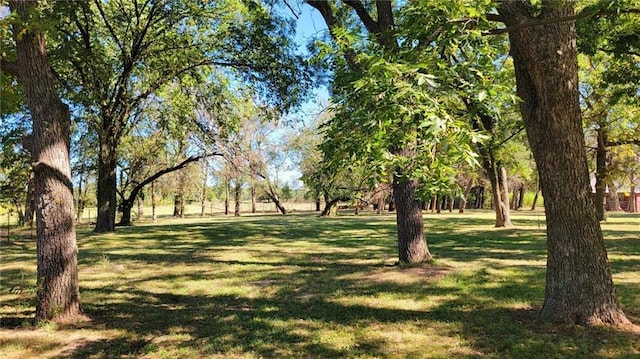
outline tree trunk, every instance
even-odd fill
[[[493,208],[495,212],[495,228],[511,228],[512,224],[510,218],[507,181],[506,174],[506,169],[496,163],[491,150],[486,156],[483,156],[483,166],[489,179],[491,185],[492,201]]]
[[[48,62],[44,37],[40,32],[24,29],[18,24],[13,27],[14,38],[17,46],[17,78],[24,88],[25,97],[33,123],[33,146],[30,150],[34,165],[34,189],[36,205],[37,243],[37,297],[35,318],[37,322],[59,318],[73,318],[81,313],[77,268],[77,251],[74,212],[73,190],[69,152],[70,144],[70,116],[68,106],[62,103],[55,88],[55,81]],[[37,1],[10,1],[10,6],[22,19],[27,19],[30,12],[37,6]]]
[[[609,323],[629,323],[617,300],[603,238],[591,195],[579,100],[576,38],[574,21],[566,21],[520,27],[509,32],[509,36],[516,77],[517,93],[522,101],[520,107],[530,145],[538,168],[541,187],[545,200],[548,254],[545,299],[540,315],[545,321],[586,324]],[[542,2],[542,8],[534,19],[531,3],[518,0],[505,0],[499,3],[499,13],[508,28],[533,20],[544,20],[574,16],[574,2]]]
[[[399,259],[400,263],[418,263],[433,259],[432,258],[425,239],[423,221],[420,201],[415,197],[417,186],[417,181],[405,180],[401,180],[395,176],[393,184],[393,195],[397,203],[396,219],[397,225]]]
[[[615,212],[622,212],[623,210],[621,206],[619,196],[617,190],[617,188],[613,186],[610,186],[610,189],[607,195],[607,199],[609,204],[609,207],[610,211]]]
[[[276,192],[269,186],[269,188],[267,192],[267,194],[272,201],[273,201],[277,211],[279,211],[282,215],[286,215],[287,212],[286,209],[281,203]]]
[[[454,207],[455,198],[457,194],[457,190],[456,190],[453,195],[449,197],[448,209],[450,213],[453,211]]]
[[[320,216],[327,217],[325,216],[330,216],[331,212],[331,210],[340,200],[340,198],[329,200],[325,196],[325,206],[320,215]]]
[[[518,189],[514,188],[512,188],[512,195],[510,205],[510,210],[515,210],[517,209],[518,197]]]
[[[502,213],[502,218],[504,222],[502,227],[509,228],[513,227],[510,217],[509,194],[507,172],[505,167],[498,165],[499,182],[498,183],[501,195],[499,199],[500,209]]]
[[[81,221],[84,209],[84,200],[82,195],[83,193],[83,182],[84,166],[83,168],[79,174],[80,180],[79,178],[78,186],[77,207],[76,222],[77,224],[81,223]]]
[[[239,215],[240,217],[241,194],[241,182],[237,180],[236,179],[235,188],[235,203],[234,216],[238,217]]]
[[[632,184],[630,188],[630,195],[628,212],[631,213],[636,213],[636,195],[635,191],[636,189],[635,185]]]
[[[25,215],[24,220],[26,226],[28,224],[32,228],[35,216],[35,195],[34,176],[33,171],[30,175],[29,180],[27,184],[27,191],[25,203]]]
[[[16,212],[18,216],[18,226],[23,226],[24,224],[24,219],[25,215],[24,214],[23,205],[21,201],[17,199],[15,199],[12,201],[16,210]]]
[[[595,188],[594,203],[598,220],[602,221],[606,220],[605,201],[606,194],[607,158],[607,149],[605,143],[607,135],[601,127],[597,129],[596,167],[595,176]]]
[[[230,186],[230,182],[229,178],[225,176],[225,191],[224,210],[224,214],[227,215],[229,214]]]
[[[519,189],[518,194],[518,200],[516,209],[519,209],[523,207],[525,192],[525,186],[526,185],[522,184]]]
[[[531,211],[533,211],[537,208],[536,207],[540,192],[540,189],[537,189],[533,199],[533,203],[531,209]]]
[[[390,212],[394,212],[396,210],[396,206],[395,197],[394,199],[392,194],[388,202],[389,203],[388,210]]]
[[[384,211],[385,203],[385,196],[382,194],[381,194],[378,199],[377,209],[376,212],[378,215],[382,214],[382,211]]]
[[[436,194],[434,194],[431,200],[431,203],[430,208],[432,213],[434,213],[436,212],[436,208],[438,205],[438,195]]]
[[[317,212],[321,210],[321,203],[320,196],[319,192],[317,193],[316,194],[315,207],[315,211]]]
[[[257,204],[256,206],[257,200],[257,191],[255,185],[255,183],[252,183],[251,190],[251,199],[252,207],[251,212],[255,214],[257,211]]]
[[[105,127],[99,137],[98,173],[97,188],[97,212],[96,225],[94,232],[102,233],[103,232],[111,232],[115,230],[116,205],[117,201],[116,196],[117,192],[116,187],[117,147],[117,139],[115,135],[110,133],[109,125],[112,121],[104,119]]]
[[[459,213],[464,213],[466,209],[467,202],[467,198],[469,197],[473,184],[473,179],[471,179],[468,181],[462,196],[461,197],[459,209]]]
[[[154,180],[151,184],[151,195],[152,215],[152,221],[153,223],[157,223],[157,219],[156,208],[157,204],[156,189],[155,182]]]
[[[207,191],[208,173],[209,172],[208,167],[208,162],[206,159],[203,164],[204,171],[203,188],[201,194],[201,211],[200,216],[203,217],[205,216],[206,208]]]
[[[140,220],[144,218],[144,196],[142,192],[140,192],[140,193],[137,197],[137,219]]]

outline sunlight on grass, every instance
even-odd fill
[[[71,325],[34,328],[28,323],[34,312],[35,276],[35,242],[26,240],[2,245],[0,256],[0,350],[2,358],[55,357],[107,358],[120,357],[171,358],[438,358],[467,357],[512,358],[631,357],[640,355],[640,336],[613,328],[588,328],[552,325],[535,320],[543,300],[546,262],[544,216],[537,212],[513,212],[514,230],[494,229],[492,211],[474,211],[464,214],[424,214],[430,250],[436,258],[433,264],[403,267],[391,266],[397,259],[394,216],[387,214],[320,218],[307,214],[231,217],[168,219],[156,224],[147,222],[99,236],[82,227],[78,230],[79,273],[83,306],[91,321]],[[617,292],[629,318],[640,322],[640,237],[640,216],[612,215],[603,226]]]

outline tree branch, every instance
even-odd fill
[[[219,153],[214,153],[210,154],[206,154],[198,156],[192,156],[183,161],[175,166],[166,168],[157,172],[151,176],[147,178],[134,187],[126,201],[132,203],[142,188],[146,185],[154,181],[160,177],[164,175],[181,169],[185,167],[189,164],[193,162],[199,161],[201,159],[210,157],[215,156],[223,156]]]
[[[19,74],[17,63],[16,61],[8,61],[4,58],[0,58],[0,70],[6,74],[17,78]]]
[[[608,147],[612,147],[625,145],[632,144],[639,145],[640,147],[640,139],[631,139],[629,140],[607,141],[605,142],[605,146]]]
[[[526,20],[514,25],[504,28],[488,30],[483,32],[483,35],[495,35],[502,34],[528,27],[535,26],[539,26],[575,20],[589,17],[606,16],[625,14],[640,14],[640,9],[600,10],[581,11],[582,12],[569,16],[548,18],[544,19]],[[489,15],[491,15],[492,21],[497,21],[504,22],[504,18],[489,13],[486,18],[489,19]]]
[[[349,44],[345,46],[340,46],[340,43],[336,34],[336,30],[340,25],[333,12],[328,1],[324,0],[305,0],[306,3],[319,11],[323,18],[336,45],[340,47],[344,54],[345,59],[350,69],[355,70],[359,68],[356,58],[356,54]]]
[[[381,30],[378,23],[372,19],[372,18],[359,0],[343,0],[344,3],[355,10],[356,13],[363,23],[369,32],[373,34],[380,34]]]
[[[95,4],[99,12],[102,19],[110,34],[116,43],[121,52],[122,58],[125,62],[128,56],[126,52],[122,43],[118,37],[114,29],[108,19],[101,5],[101,0],[94,0],[94,4]]]

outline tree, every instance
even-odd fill
[[[23,147],[21,143],[25,130],[19,124],[16,128],[7,120],[0,133],[0,201],[14,207],[18,216],[18,221],[21,226],[30,220],[26,218],[30,210],[30,199],[28,195],[30,178],[32,173],[31,164],[31,157]]]
[[[27,144],[33,163],[36,206],[37,245],[37,298],[35,320],[39,321],[76,317],[81,313],[77,266],[77,252],[74,214],[73,191],[69,151],[70,145],[70,116],[68,106],[60,100],[47,54],[45,36],[37,25],[42,25],[37,1],[21,0],[8,3],[17,16],[14,20],[12,31],[16,49],[16,58],[14,63],[3,57],[1,65],[2,71],[15,76],[23,87],[25,99],[31,115],[33,133]]]
[[[410,2],[397,4],[400,10],[394,13],[392,2],[380,0],[372,4],[347,0],[340,2],[306,1],[321,13],[328,27],[339,56],[333,56],[334,76],[333,91],[336,115],[327,128],[323,150],[325,158],[342,160],[345,153],[371,166],[373,171],[381,178],[391,177],[396,213],[399,261],[403,263],[423,262],[431,258],[424,234],[421,199],[429,197],[433,193],[450,193],[454,190],[455,174],[454,164],[461,161],[476,162],[470,143],[480,138],[470,128],[468,118],[459,115],[465,109],[460,94],[443,87],[440,82],[456,76],[456,65],[446,59],[478,34],[467,36],[464,23],[453,21],[448,18],[477,10],[472,6],[465,7],[457,2]],[[470,66],[469,61],[458,65]]]
[[[189,79],[201,82],[213,81],[207,70],[212,68],[227,69],[223,72],[237,81],[250,81],[255,84],[263,98],[281,109],[285,109],[302,97],[306,81],[302,75],[304,66],[302,58],[294,53],[293,44],[289,39],[293,28],[291,23],[279,17],[260,1],[226,2],[176,1],[159,0],[120,2],[94,1],[75,3],[59,2],[55,13],[63,14],[55,36],[70,41],[61,41],[56,53],[56,71],[68,92],[68,97],[83,108],[99,139],[98,168],[98,214],[95,232],[113,231],[115,227],[118,148],[123,137],[130,130],[147,99],[154,96],[164,87],[174,82]]]
[[[505,0],[499,3],[496,19],[507,25],[503,32],[508,32],[515,69],[518,96],[522,99],[520,108],[538,170],[541,188],[544,196],[547,222],[547,246],[548,250],[545,300],[540,314],[541,318],[548,321],[586,324],[629,323],[617,300],[600,225],[591,198],[578,92],[578,76],[574,1],[532,3],[528,1]]]

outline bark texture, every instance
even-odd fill
[[[74,317],[81,314],[77,267],[77,251],[74,214],[73,189],[72,183],[69,151],[70,131],[70,117],[67,105],[62,103],[57,93],[53,76],[48,61],[44,36],[36,30],[22,28],[20,25],[15,25],[13,30],[17,47],[17,77],[24,88],[26,100],[33,122],[33,147],[31,152],[34,165],[34,189],[36,208],[37,242],[37,284],[36,321],[41,321]],[[27,20],[38,1],[12,1],[9,6],[18,13],[21,18]]]
[[[420,201],[416,199],[415,195],[417,187],[417,181],[401,180],[396,177],[393,184],[393,191],[396,202],[396,209],[397,213],[396,217],[398,232],[398,241],[399,261],[402,263],[418,263],[433,259],[432,258],[425,239],[422,212],[422,206]]]
[[[548,253],[545,298],[540,315],[544,321],[585,324],[629,322],[617,301],[601,230],[591,196],[578,93],[576,34],[573,21],[552,22],[533,26],[517,26],[523,22],[574,16],[574,2],[544,2],[539,12],[527,1],[505,0],[499,4],[499,13],[508,28],[513,27],[509,34],[512,55],[514,60],[518,94],[522,101],[520,106],[528,137],[539,173],[541,189],[544,196],[547,222],[547,243]]]
[[[118,139],[113,135],[101,134],[99,141],[100,146],[99,150],[98,163],[97,198],[97,212],[96,225],[94,231],[98,233],[109,232],[115,231],[115,223],[117,204],[116,170],[117,164],[117,155],[116,151]],[[105,128],[104,131],[108,132],[110,128]]]

